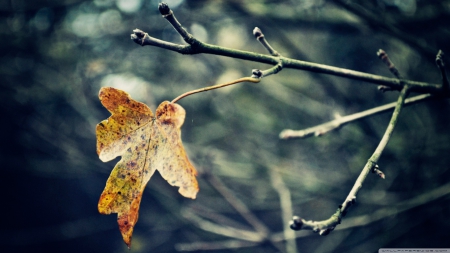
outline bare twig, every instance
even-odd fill
[[[321,136],[327,133],[340,128],[349,123],[382,113],[390,110],[395,108],[397,102],[393,102],[388,104],[357,113],[337,118],[333,120],[316,126],[301,130],[296,130],[286,129],[282,131],[279,135],[281,139],[292,139],[305,138],[313,136]],[[433,97],[429,94],[423,94],[405,100],[405,105],[410,105],[427,100]]]
[[[233,249],[249,247],[253,247],[259,245],[259,243],[245,241],[239,240],[226,240],[226,241],[204,242],[184,243],[180,243],[175,245],[176,250],[181,251],[203,251],[212,250],[229,249]]]
[[[272,186],[279,195],[282,218],[284,224],[287,224],[292,216],[293,216],[292,211],[292,206],[291,195],[289,190],[286,186],[281,176],[276,168],[271,168],[270,171],[271,172],[270,177]],[[292,240],[286,239],[286,252],[291,253],[297,253],[297,248],[296,241]],[[295,235],[294,231],[293,231],[288,228],[286,226],[283,230],[285,238],[290,238]]]
[[[373,167],[372,172],[373,173],[377,174],[380,178],[385,179],[385,174],[379,169],[379,165],[377,164]]]
[[[209,232],[229,237],[243,240],[253,242],[260,242],[264,240],[260,233],[253,231],[246,230],[233,227],[222,224],[215,223],[201,218],[193,212],[189,211],[188,209],[184,209],[182,213],[185,218],[189,220],[197,226],[202,229]]]
[[[441,72],[442,78],[442,85],[443,93],[446,94],[449,92],[449,86],[450,86],[445,69],[445,66],[443,58],[444,56],[444,52],[441,50],[439,50],[437,55],[436,58],[436,63],[438,67]]]
[[[403,79],[402,78],[398,70],[392,62],[385,51],[381,49],[379,49],[378,53],[377,51],[377,56],[387,65],[390,71],[396,78],[401,79]],[[377,88],[383,92],[392,90],[390,87],[382,85],[381,85]]]
[[[373,154],[368,160],[352,188],[347,197],[337,210],[329,219],[321,221],[307,221],[296,216],[293,219],[290,223],[290,227],[295,230],[306,229],[311,229],[315,232],[318,232],[322,235],[328,235],[341,221],[342,217],[344,217],[348,211],[349,207],[355,203],[356,197],[364,182],[368,174],[376,165],[392,134],[399,117],[400,112],[403,107],[406,97],[409,92],[409,88],[406,84],[400,93],[396,106],[388,126],[381,140]]]
[[[387,217],[392,216],[399,213],[404,212],[448,195],[450,192],[450,183],[444,185],[422,194],[415,197],[411,199],[403,201],[397,204],[388,206],[377,210],[372,213],[349,218],[346,218],[346,222],[340,226],[336,227],[336,230],[342,230],[349,229],[357,227],[365,226],[372,223],[380,220]],[[278,233],[274,234],[272,240],[276,241],[280,241],[291,238],[285,238],[283,231]],[[312,235],[309,233],[297,233],[294,238],[306,237]],[[304,220],[294,216],[294,220],[290,222],[302,223]]]
[[[187,43],[192,45],[195,40],[193,36],[189,33],[187,31],[179,22],[176,18],[173,12],[170,8],[166,3],[161,3],[157,6],[161,14],[173,27],[180,35],[184,40]]]
[[[350,201],[354,201],[358,192],[361,188],[364,181],[367,175],[374,167],[378,162],[381,155],[388,143],[398,120],[399,115],[403,107],[406,97],[409,92],[409,86],[405,85],[400,94],[394,111],[388,126],[381,140],[373,154],[369,159],[357,180],[356,181],[346,200],[342,205],[341,210],[344,216],[348,209]]]
[[[235,197],[235,195],[222,183],[220,179],[216,177],[213,173],[205,172],[205,178],[209,181],[210,185],[214,187],[225,199],[250,225],[264,237],[266,237],[270,234],[270,230],[258,219],[242,201]]]
[[[377,56],[386,64],[393,75],[399,79],[403,79],[402,78],[398,70],[392,62],[388,56],[388,55],[384,50],[380,49],[379,50],[377,53]]]
[[[270,44],[269,44],[265,38],[265,37],[260,28],[256,27],[255,27],[253,31],[253,34],[258,41],[265,47],[272,56],[281,56],[276,50],[272,48]]]
[[[351,1],[339,0],[334,0],[333,3],[337,4],[352,13],[365,20],[368,25],[374,28],[383,32],[399,39],[414,47],[421,52],[422,52],[429,56],[434,54],[434,50],[426,42],[426,40],[421,40],[416,37],[418,36],[411,35],[392,25],[393,21],[392,20],[388,21],[380,17],[379,13],[373,13],[364,8],[362,5]]]
[[[133,41],[142,46],[150,45],[163,48],[183,54],[197,54],[202,53],[226,56],[229,57],[274,65],[280,64],[280,60],[283,64],[274,69],[285,68],[297,69],[319,73],[327,74],[371,83],[384,85],[396,90],[401,90],[404,83],[410,86],[411,91],[436,94],[440,92],[441,85],[429,83],[406,80],[399,80],[395,78],[390,78],[356,71],[347,69],[320,64],[293,59],[281,56],[265,55],[252,52],[227,48],[209,44],[199,41],[186,31],[176,19],[172,11],[167,5],[164,5],[163,11],[163,15],[172,25],[189,45],[181,45],[164,41],[151,37],[146,33],[138,29],[133,30],[131,37]]]

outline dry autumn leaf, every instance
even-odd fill
[[[97,153],[103,162],[109,161],[118,156],[122,157],[111,172],[98,204],[99,212],[103,214],[117,213],[119,228],[125,243],[130,247],[133,229],[138,219],[138,212],[143,191],[154,172],[158,170],[162,177],[171,185],[180,187],[178,192],[185,197],[195,199],[199,189],[196,177],[197,172],[189,161],[182,144],[180,128],[184,122],[185,116],[185,111],[180,105],[166,101],[159,104],[154,116],[148,106],[131,98],[126,92],[110,87],[103,87],[99,93],[100,101],[112,114],[109,118],[98,124],[96,129],[97,141]]]

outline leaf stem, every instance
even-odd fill
[[[198,93],[221,88],[235,84],[245,82],[259,83],[261,79],[253,77],[244,77],[232,81],[230,82],[219,84],[198,89],[190,91],[187,92],[182,94],[174,99],[173,99],[171,103],[175,103],[185,97]]]

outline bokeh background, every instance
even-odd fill
[[[158,0],[0,0],[0,14],[1,162],[1,207],[0,252],[174,252],[180,250],[223,252],[376,252],[383,247],[450,248],[450,121],[449,100],[432,101],[405,107],[392,139],[378,163],[387,176],[385,180],[369,175],[353,207],[337,229],[325,237],[306,231],[289,231],[287,221],[294,215],[316,220],[327,219],[344,200],[365,163],[376,147],[391,116],[386,113],[351,124],[319,138],[287,141],[278,139],[279,132],[286,128],[302,129],[328,121],[339,115],[347,115],[397,100],[397,92],[380,93],[375,85],[331,76],[287,69],[256,84],[241,84],[192,96],[179,101],[187,112],[182,138],[190,158],[199,170],[200,191],[196,200],[184,199],[155,172],[144,194],[130,251],[123,242],[117,227],[116,215],[103,216],[97,213],[97,202],[110,172],[118,159],[102,164],[95,151],[95,124],[110,116],[97,99],[100,86],[111,86],[125,90],[135,99],[146,103],[154,110],[160,102],[171,99],[186,91],[251,75],[252,68],[267,69],[268,65],[212,55],[186,56],[158,48],[138,46],[130,40],[131,30],[138,28],[157,38],[182,44],[181,38],[158,12]],[[391,77],[387,67],[375,56],[379,48],[385,49],[404,77],[409,79],[433,83],[442,82],[434,61],[438,48],[450,53],[450,0],[364,0],[205,1],[167,0],[168,4],[184,27],[200,40],[213,44],[261,53],[267,52],[252,36],[253,27],[260,27],[271,45],[284,56]]]

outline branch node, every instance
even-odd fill
[[[393,88],[388,86],[383,85],[379,85],[377,88],[378,90],[384,93],[384,92],[396,90],[396,89]]]
[[[260,28],[256,27],[255,27],[253,31],[253,34],[258,41],[265,47],[272,56],[281,56],[267,41],[265,38],[265,37]]]
[[[377,53],[377,56],[387,65],[390,71],[396,78],[401,79],[401,76],[398,70],[389,58],[387,53],[384,50],[380,49],[379,50]]]
[[[449,91],[449,86],[450,86],[445,69],[445,64],[443,59],[444,55],[444,52],[441,50],[439,50],[437,55],[436,58],[436,63],[438,67],[441,72],[442,78],[442,86],[444,93],[448,93]]]
[[[294,216],[290,222],[289,224],[291,229],[297,231],[302,229],[303,222],[301,218],[297,216]]]
[[[161,15],[166,16],[172,14],[172,12],[170,8],[167,3],[163,2],[158,5],[159,12],[160,10]]]
[[[261,70],[257,69],[253,69],[252,72],[252,77],[255,78],[261,78],[263,76],[263,72]]]
[[[173,12],[170,8],[166,3],[160,3],[158,7],[159,10],[163,17],[167,20],[183,39],[184,41],[190,45],[192,45],[196,42],[198,42],[197,40],[193,38],[193,36],[189,33],[187,31],[180,23],[176,18]]]
[[[379,168],[378,164],[375,164],[375,165],[372,170],[372,174],[373,173],[377,174],[380,178],[385,179],[385,175]]]
[[[327,235],[334,230],[335,227],[334,226],[332,227],[320,230],[319,233],[321,236],[325,236]]]
[[[257,27],[255,27],[253,31],[253,35],[254,35],[256,39],[259,39],[259,37],[264,36],[262,33],[261,29]]]
[[[144,39],[146,35],[146,33],[141,30],[136,28],[136,29],[133,30],[133,34],[131,34],[131,39],[136,43],[142,46],[144,46]]]

